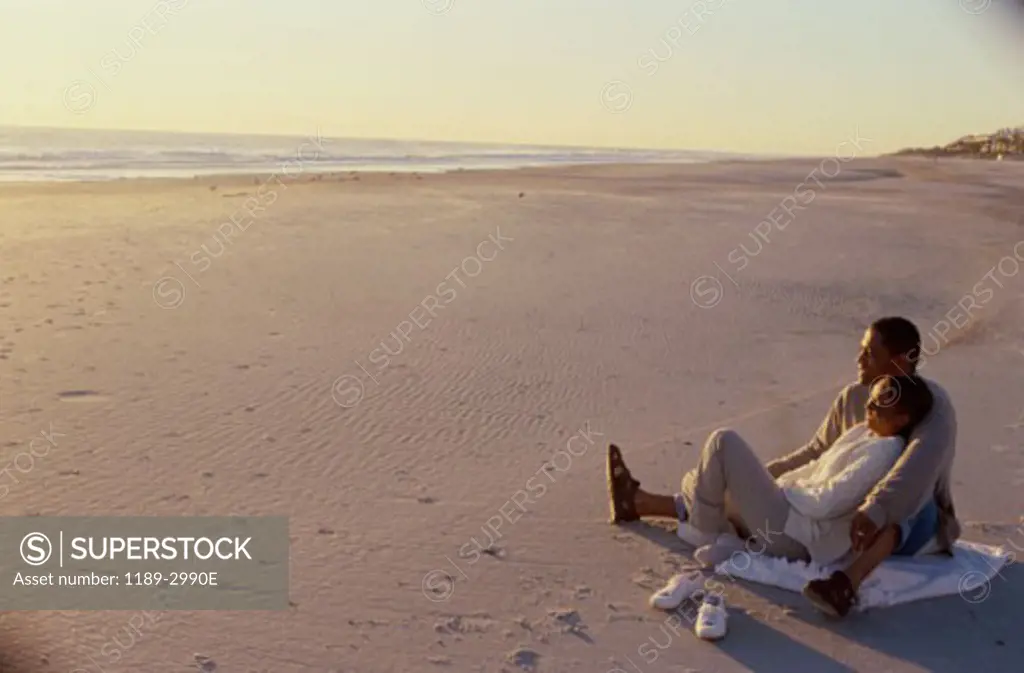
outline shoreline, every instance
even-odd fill
[[[605,170],[615,172],[650,169],[652,171],[691,167],[744,165],[784,166],[808,162],[813,163],[832,159],[828,156],[816,156],[783,158],[728,158],[716,160],[696,161],[570,163],[516,166],[493,168],[456,168],[439,170],[405,169],[303,171],[293,177],[281,179],[291,184],[338,183],[357,181],[367,178],[407,178],[419,179],[449,177],[473,177],[515,175],[557,177]],[[0,192],[21,189],[49,190],[58,187],[74,188],[78,187],[97,188],[123,186],[150,186],[154,187],[199,186],[236,187],[258,185],[281,175],[277,170],[256,172],[234,172],[185,176],[144,176],[101,179],[8,180],[0,180]],[[882,156],[866,156],[855,159],[860,162],[887,157]]]
[[[548,164],[534,164],[514,166],[462,168],[407,168],[403,167],[344,169],[331,169],[312,171],[304,170],[297,174],[309,182],[342,176],[360,176],[387,175],[393,177],[401,175],[434,175],[493,173],[508,173],[527,170],[562,169],[573,169],[596,166],[666,166],[731,162],[772,161],[777,160],[750,160],[730,158],[721,160],[690,161],[640,162],[592,162]],[[102,178],[15,180],[0,180],[0,187],[15,185],[19,186],[65,184],[98,184],[151,182],[160,183],[195,182],[207,183],[217,181],[239,184],[259,178],[268,179],[281,174],[277,171],[256,171],[205,173],[190,175],[167,175]]]
[[[570,162],[484,167],[422,168],[393,166],[379,168],[300,170],[295,178],[289,178],[296,182],[339,181],[333,178],[348,176],[375,176],[384,175],[396,177],[406,175],[433,176],[493,174],[540,171],[573,171],[582,169],[664,167],[745,164],[783,164],[805,161],[817,161],[829,159],[828,155],[808,156],[787,157],[756,157],[728,156],[716,159],[646,161]],[[0,189],[13,186],[21,187],[40,185],[89,185],[157,183],[162,184],[223,182],[229,184],[241,184],[258,179],[268,179],[280,174],[280,165],[277,170],[232,171],[189,175],[165,175],[104,178],[56,179],[0,179]],[[881,158],[869,155],[858,159]]]
[[[116,194],[140,190],[155,191],[164,189],[181,190],[204,188],[212,191],[250,188],[277,182],[286,186],[337,185],[359,184],[376,187],[390,185],[393,181],[449,184],[463,180],[479,183],[496,182],[511,177],[532,181],[571,180],[624,176],[663,177],[671,175],[683,178],[693,176],[703,182],[713,175],[739,167],[760,171],[791,170],[802,165],[811,169],[835,158],[829,156],[768,159],[731,158],[711,161],[594,163],[493,168],[456,169],[440,171],[386,170],[303,172],[289,178],[274,171],[255,173],[229,173],[188,177],[137,177],[102,180],[68,180],[0,181],[0,195],[70,193]],[[946,157],[956,162],[936,162],[934,158],[915,155],[874,155],[854,158],[847,166],[859,170],[896,170],[901,167],[918,168],[930,171],[939,166],[955,164],[970,173],[976,170],[1005,172],[1013,176],[1023,166],[1024,162],[984,160],[971,157]],[[771,187],[771,179],[764,186]]]

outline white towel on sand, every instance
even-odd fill
[[[859,610],[891,606],[929,598],[960,594],[967,601],[977,603],[987,598],[993,578],[1014,559],[1014,554],[1003,548],[962,541],[955,543],[953,556],[931,555],[912,557],[890,557],[862,585],[859,592]],[[834,565],[823,567],[813,563],[787,561],[783,559],[742,553],[717,566],[716,573],[798,592],[812,579],[826,577],[840,566]]]

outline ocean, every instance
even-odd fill
[[[502,169],[537,166],[615,163],[694,163],[751,157],[727,153],[487,144],[452,142],[334,138],[322,137],[315,131],[306,137],[178,133],[163,132],[78,130],[0,126],[0,181],[98,181],[131,178],[187,178],[217,174],[315,173],[348,171],[433,172],[463,169]]]

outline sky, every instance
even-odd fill
[[[789,154],[826,154],[856,136],[871,139],[870,153],[946,143],[964,135],[1024,123],[1024,21],[1010,21],[1006,0],[0,0],[0,124],[112,129],[134,129],[303,135],[319,129],[328,136],[707,150]]]

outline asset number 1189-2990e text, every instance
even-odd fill
[[[134,573],[125,573],[126,586],[217,586],[217,572],[171,572],[166,574],[158,572]]]

